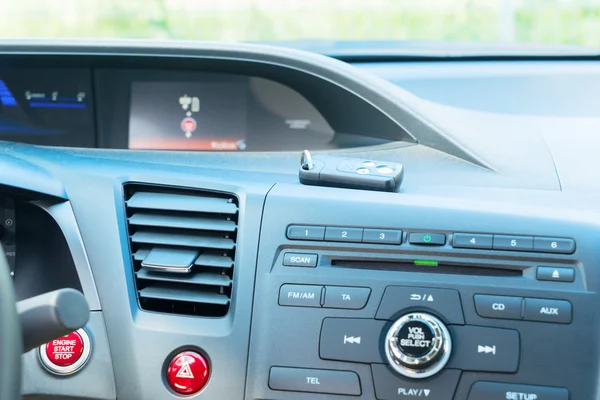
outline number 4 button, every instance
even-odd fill
[[[493,243],[493,235],[489,234],[480,234],[458,233],[453,234],[452,246],[456,248],[486,249],[492,249]]]

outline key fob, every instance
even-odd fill
[[[345,188],[380,191],[395,192],[399,190],[403,179],[404,170],[401,164],[384,161],[369,160],[354,158],[330,156],[318,156],[313,159],[308,151],[304,151],[299,172],[300,183],[307,185]]]

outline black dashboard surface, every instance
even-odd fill
[[[23,356],[25,398],[144,399],[181,399],[168,380],[171,359],[182,351],[195,351],[211,366],[206,385],[192,399],[402,399],[493,400],[497,399],[560,400],[598,399],[598,350],[598,251],[600,216],[594,177],[597,118],[549,112],[513,112],[492,101],[477,108],[468,94],[435,92],[435,80],[420,76],[412,85],[406,71],[431,75],[448,86],[452,78],[410,65],[393,66],[349,65],[310,53],[252,45],[113,43],[72,43],[53,44],[19,43],[0,49],[8,64],[22,65],[45,56],[55,69],[78,53],[82,68],[91,68],[95,88],[94,103],[97,148],[48,147],[1,141],[0,184],[5,201],[0,206],[16,226],[15,285],[23,298],[61,285],[83,290],[93,315],[86,329],[93,348],[86,366],[69,376],[57,376],[44,369],[36,349]],[[315,159],[324,154],[403,164],[406,170],[401,190],[391,193],[301,185],[298,181],[299,152],[209,152],[126,150],[127,131],[133,125],[128,107],[137,96],[156,107],[167,97],[169,106],[186,118],[186,103],[193,114],[195,89],[202,90],[208,72],[227,81],[233,96],[255,78],[272,88],[275,99],[285,99],[278,85],[292,87],[317,109],[335,137],[341,132],[363,138],[369,130],[385,141],[312,152]],[[420,380],[415,368],[397,367],[387,333],[405,316],[423,315],[448,331],[442,344],[450,344],[442,370]],[[149,260],[166,259],[185,258],[191,271],[177,274],[157,272]],[[216,112],[216,122],[243,132],[241,121]],[[541,63],[542,68],[580,68],[575,63]],[[250,110],[248,96],[234,103]],[[500,64],[489,63],[490,81]],[[406,90],[361,68],[406,86]],[[162,89],[165,78],[178,84]],[[507,69],[518,70],[520,63],[507,63]],[[145,120],[160,116],[161,106]],[[102,132],[120,132],[118,136],[102,136]],[[43,264],[51,259],[62,268]],[[457,63],[446,71],[462,70]],[[248,149],[252,133],[246,129]]]

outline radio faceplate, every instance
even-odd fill
[[[254,302],[254,306],[262,312],[253,314],[248,376],[247,398],[300,399],[326,398],[403,399],[503,399],[527,394],[550,399],[594,398],[595,383],[585,375],[597,370],[595,340],[590,338],[598,323],[595,312],[597,273],[593,270],[596,254],[585,257],[593,236],[591,227],[580,227],[559,219],[551,225],[541,223],[543,216],[516,216],[508,208],[500,220],[498,207],[488,220],[499,222],[496,229],[478,227],[476,221],[485,220],[465,210],[437,209],[431,217],[421,221],[422,207],[384,203],[373,205],[379,213],[360,213],[355,201],[327,198],[338,193],[322,192],[317,210],[298,199],[294,205],[293,193],[272,193],[268,198],[261,231],[281,234],[261,237]],[[400,244],[288,239],[289,226],[335,226],[401,232]],[[455,232],[492,232],[502,232],[501,236],[532,237],[532,247],[538,238],[557,239],[561,252],[468,248],[456,246]],[[421,244],[432,234],[445,237],[444,244]],[[283,215],[282,200],[294,215]],[[409,240],[417,232],[421,245]],[[552,241],[543,240],[544,249],[552,248]]]

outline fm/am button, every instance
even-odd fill
[[[279,305],[283,306],[302,307],[308,307],[321,308],[321,299],[323,288],[323,286],[303,285],[284,284],[280,289],[279,298]]]

